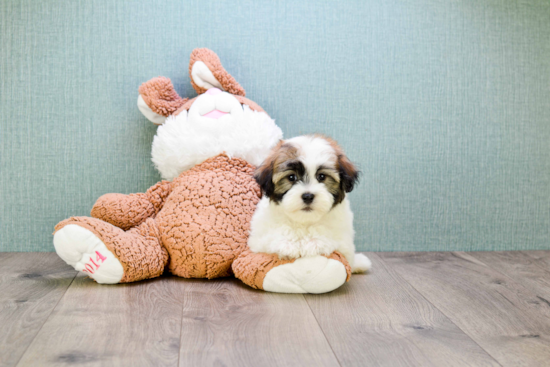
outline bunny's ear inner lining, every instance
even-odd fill
[[[192,69],[191,74],[193,80],[196,85],[207,90],[211,88],[218,88],[224,91],[225,90],[220,83],[214,76],[213,74],[203,61],[196,61],[193,65]]]

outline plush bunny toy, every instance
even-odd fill
[[[192,99],[182,98],[176,93],[170,80],[163,77],[154,78],[139,87],[138,107],[149,120],[160,126],[153,142],[152,160],[164,179],[141,194],[107,194],[100,197],[92,208],[91,217],[75,217],[62,221],[55,227],[54,246],[59,256],[76,270],[84,272],[98,283],[110,284],[131,282],[160,276],[167,268],[171,273],[184,278],[214,278],[234,275],[253,288],[282,292],[319,293],[330,291],[342,285],[350,277],[350,267],[344,257],[336,252],[328,256],[281,261],[275,254],[252,253],[247,246],[250,221],[262,192],[253,177],[255,166],[260,164],[282,137],[282,132],[260,106],[246,98],[244,89],[224,70],[217,55],[208,49],[195,49],[191,55],[189,69],[192,85],[199,96]]]

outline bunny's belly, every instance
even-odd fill
[[[225,155],[218,155],[183,173],[174,181],[172,192],[156,218],[156,222],[160,231],[162,243],[170,255],[169,270],[176,275],[188,278],[213,278],[231,275],[231,265],[234,259],[246,248],[251,218],[261,195],[260,190],[252,175],[255,168],[242,159],[231,159]]]

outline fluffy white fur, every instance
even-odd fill
[[[163,179],[172,180],[184,171],[189,169],[209,158],[225,152],[231,157],[241,158],[254,165],[258,165],[266,158],[270,151],[282,137],[282,131],[266,113],[254,111],[247,106],[243,106],[230,94],[223,92],[214,97],[205,93],[197,98],[189,112],[183,111],[177,116],[171,116],[167,118],[165,123],[159,127],[152,146],[152,160]],[[213,119],[202,116],[215,108],[228,114],[218,119]]]
[[[318,137],[306,136],[286,140],[299,148],[300,154],[299,160],[304,164],[309,177],[309,183],[296,183],[284,196],[281,202],[275,203],[266,196],[261,199],[252,220],[248,245],[253,252],[274,253],[280,257],[290,259],[323,255],[328,255],[337,250],[344,255],[352,267],[352,272],[364,272],[371,269],[371,262],[367,257],[361,254],[355,254],[353,220],[353,215],[347,198],[333,207],[334,198],[325,185],[316,179],[316,172],[319,166],[324,164],[335,165],[337,159],[334,150],[326,140]],[[315,198],[308,211],[303,210],[305,206],[301,195],[307,192],[315,194]]]

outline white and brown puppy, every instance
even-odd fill
[[[274,148],[270,155],[256,171],[255,177],[262,189],[263,197],[259,203],[252,220],[248,245],[252,252],[273,253],[284,259],[291,259],[330,254],[335,251],[341,252],[351,265],[353,272],[364,272],[370,269],[371,263],[367,257],[361,254],[355,254],[353,222],[353,215],[346,194],[352,191],[358,179],[359,172],[334,140],[320,135],[305,135],[282,141]]]

